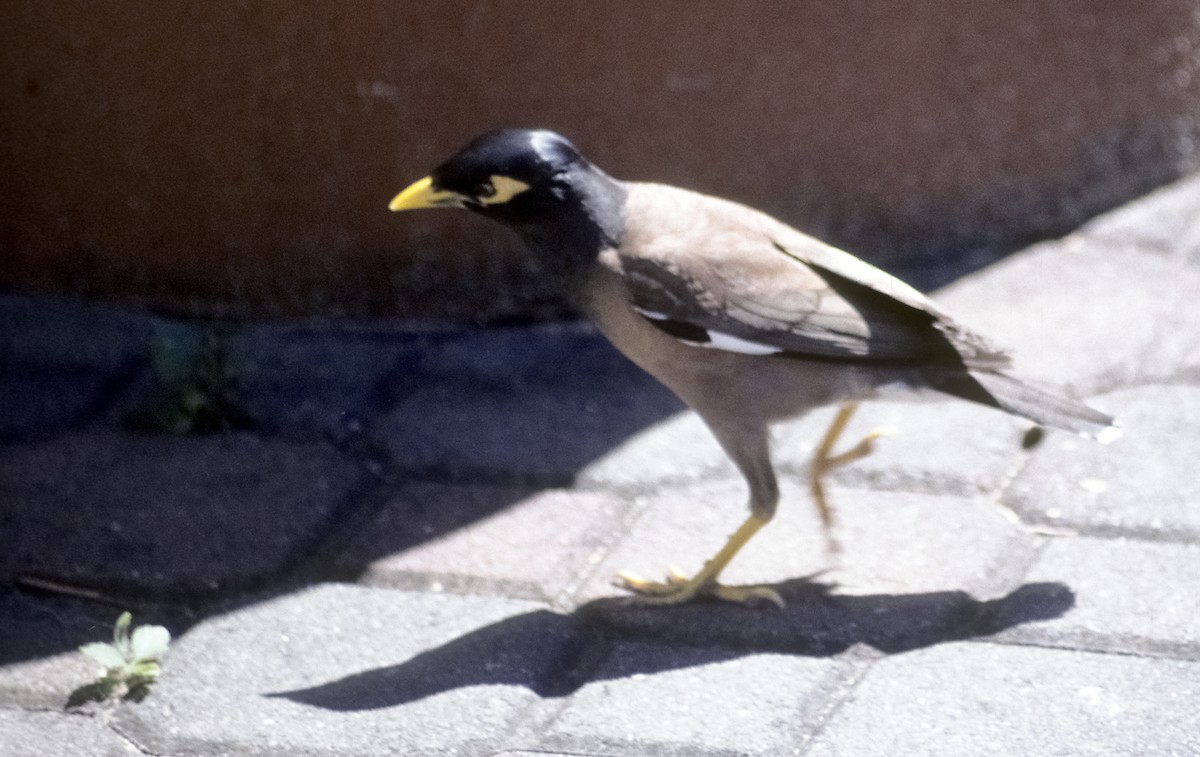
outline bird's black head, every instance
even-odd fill
[[[553,247],[560,253],[594,254],[605,244],[615,243],[621,231],[620,213],[625,194],[623,186],[592,164],[563,136],[544,130],[505,129],[481,135],[435,169],[427,177],[409,186],[392,200],[389,206],[393,211],[435,207],[463,207],[513,226],[537,248]]]

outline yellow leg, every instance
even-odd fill
[[[737,530],[714,556],[706,562],[699,572],[690,579],[671,569],[667,582],[652,582],[626,572],[619,573],[614,580],[617,585],[634,593],[638,602],[646,604],[676,604],[688,601],[698,596],[710,596],[729,601],[744,603],[769,601],[783,608],[783,600],[775,590],[767,586],[724,586],[716,582],[718,576],[744,545],[767,523],[768,519],[751,515]]]
[[[822,524],[828,550],[834,553],[840,552],[840,546],[833,532],[834,516],[825,492],[823,477],[828,471],[863,458],[873,451],[875,439],[887,434],[883,429],[871,432],[850,449],[837,455],[832,454],[833,449],[858,407],[858,402],[848,402],[841,407],[816,449],[810,468],[810,490]]]

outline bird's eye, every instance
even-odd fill
[[[496,193],[496,190],[493,184],[489,181],[484,181],[475,187],[472,195],[478,199],[485,199],[493,197]]]

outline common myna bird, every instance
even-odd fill
[[[766,586],[721,586],[716,579],[737,552],[773,516],[780,495],[769,451],[769,424],[828,404],[845,402],[817,448],[810,470],[811,490],[827,530],[831,519],[821,483],[824,472],[870,453],[873,435],[838,455],[832,449],[859,401],[885,385],[927,388],[1004,410],[1042,424],[1104,439],[1119,434],[1110,417],[1081,403],[1034,388],[1008,375],[1009,357],[982,337],[963,327],[918,291],[865,262],[747,206],[671,186],[615,180],[585,158],[567,139],[551,131],[510,129],[486,133],[391,200],[391,211],[444,207],[465,208],[510,226],[524,239],[542,266],[620,351],[668,387],[700,415],[749,484],[749,517],[691,579],[673,572],[664,583],[623,574],[619,584],[649,603],[678,603],[703,595],[744,602],[781,599]]]

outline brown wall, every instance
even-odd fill
[[[1200,3],[1181,0],[950,2],[710,2],[706,0],[635,2],[327,0],[53,2],[6,0],[0,13],[0,287],[108,297],[203,313],[392,313],[460,317],[542,312],[538,280],[506,236],[463,213],[388,214],[390,196],[479,131],[501,125],[547,126],[563,131],[615,176],[677,183],[755,204],[895,269],[1067,230],[1081,219],[1196,166],[1200,85]]]

